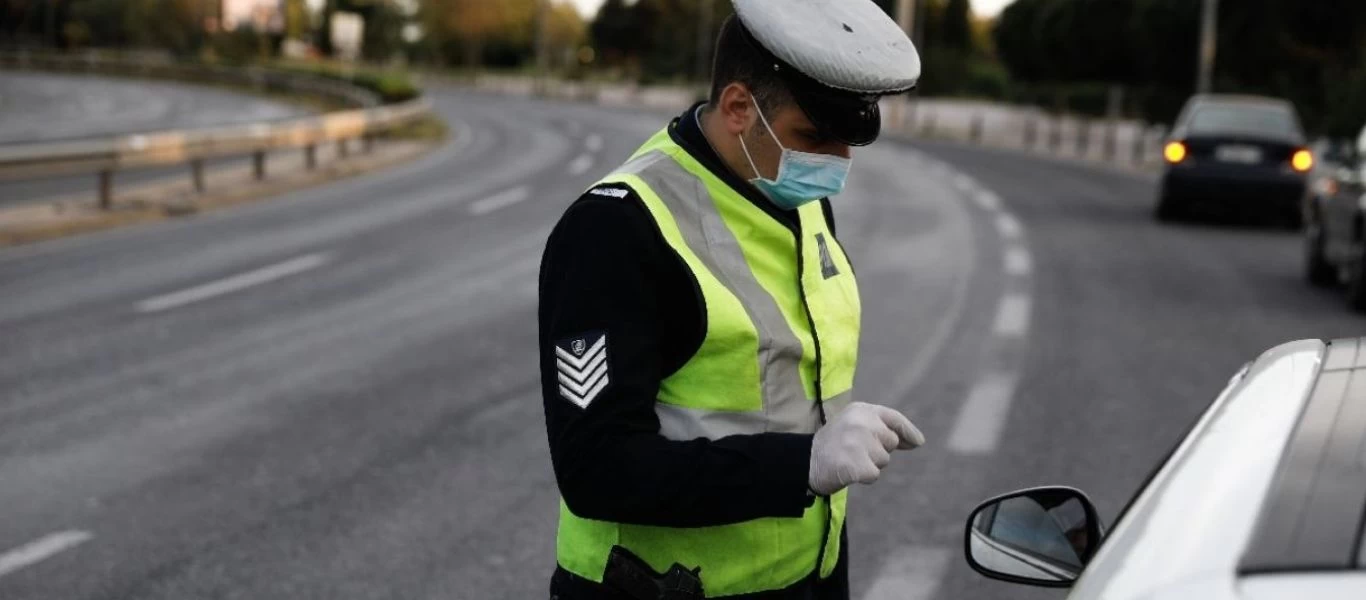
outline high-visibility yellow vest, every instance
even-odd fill
[[[829,229],[819,202],[797,208],[800,237],[717,177],[671,139],[667,129],[655,135],[619,169],[599,182],[629,186],[643,201],[664,239],[683,260],[702,292],[706,314],[706,334],[697,352],[677,371],[662,381],[655,408],[665,437],[676,441],[768,432],[814,433],[820,425],[819,398],[829,419],[848,404],[857,360],[861,305],[854,274],[847,257]],[[561,502],[556,558],[561,568],[587,579],[601,583],[610,549],[619,544],[662,573],[676,562],[688,568],[699,567],[707,596],[718,597],[786,588],[808,577],[816,569],[824,541],[821,578],[830,576],[837,561],[846,502],[843,490],[828,499],[818,497],[801,518],[763,518],[731,525],[694,528],[673,528],[612,523],[577,517]]]

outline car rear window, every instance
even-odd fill
[[[1300,136],[1299,128],[1294,116],[1287,108],[1275,106],[1236,105],[1209,105],[1196,108],[1189,119],[1189,130],[1195,134],[1245,134],[1286,138],[1295,138]]]

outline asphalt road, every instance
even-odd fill
[[[227,124],[275,120],[306,114],[305,109],[230,90],[155,80],[131,80],[92,75],[73,75],[0,71],[0,144],[44,141],[124,134],[153,130],[201,127]]]
[[[457,135],[448,146],[408,166],[234,210],[0,253],[0,598],[542,598],[553,562],[556,495],[544,438],[535,349],[536,273],[542,241],[564,206],[665,122],[661,115],[486,96],[437,87],[432,98]],[[960,146],[888,142],[857,151],[850,191],[835,201],[839,233],[857,265],[867,312],[857,395],[904,409],[929,436],[927,447],[898,456],[880,483],[854,491],[850,521],[856,598],[1058,598],[1060,594],[985,581],[969,571],[961,557],[963,519],[979,499],[1022,486],[1059,482],[1083,487],[1111,518],[1238,367],[1270,345],[1296,338],[1360,334],[1362,320],[1347,313],[1337,295],[1300,283],[1298,239],[1288,232],[1242,227],[1157,225],[1149,216],[1153,184],[1144,178]]]
[[[95,76],[0,71],[0,145],[54,141],[164,130],[279,120],[308,114],[308,109],[255,95],[218,88],[162,81],[132,80]],[[77,177],[0,181],[0,207],[75,194],[95,196],[97,182],[95,174]],[[188,166],[116,172],[114,186],[148,181],[172,175],[190,176]],[[210,167],[242,162],[246,159],[225,159],[206,162]]]

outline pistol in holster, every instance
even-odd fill
[[[645,562],[621,546],[613,546],[609,554],[603,581],[605,585],[614,588],[623,593],[633,600],[705,600],[700,573],[701,567],[690,570],[677,563],[673,564],[668,571],[662,574],[657,573]]]

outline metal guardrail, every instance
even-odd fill
[[[167,61],[116,59],[93,54],[85,56],[0,53],[0,67],[42,70],[77,70],[107,74],[255,85],[323,94],[364,107],[314,116],[263,123],[141,133],[80,140],[0,145],[0,181],[94,173],[98,173],[100,206],[108,209],[112,200],[112,174],[117,171],[188,163],[197,191],[204,191],[203,165],[206,159],[252,155],[257,179],[264,178],[266,154],[271,150],[304,149],[308,169],[316,167],[316,146],[337,142],[340,155],[346,156],[348,140],[362,140],[364,149],[368,150],[374,137],[428,116],[432,106],[424,97],[393,105],[377,106],[378,97],[367,90],[320,77],[285,71],[188,66]]]

